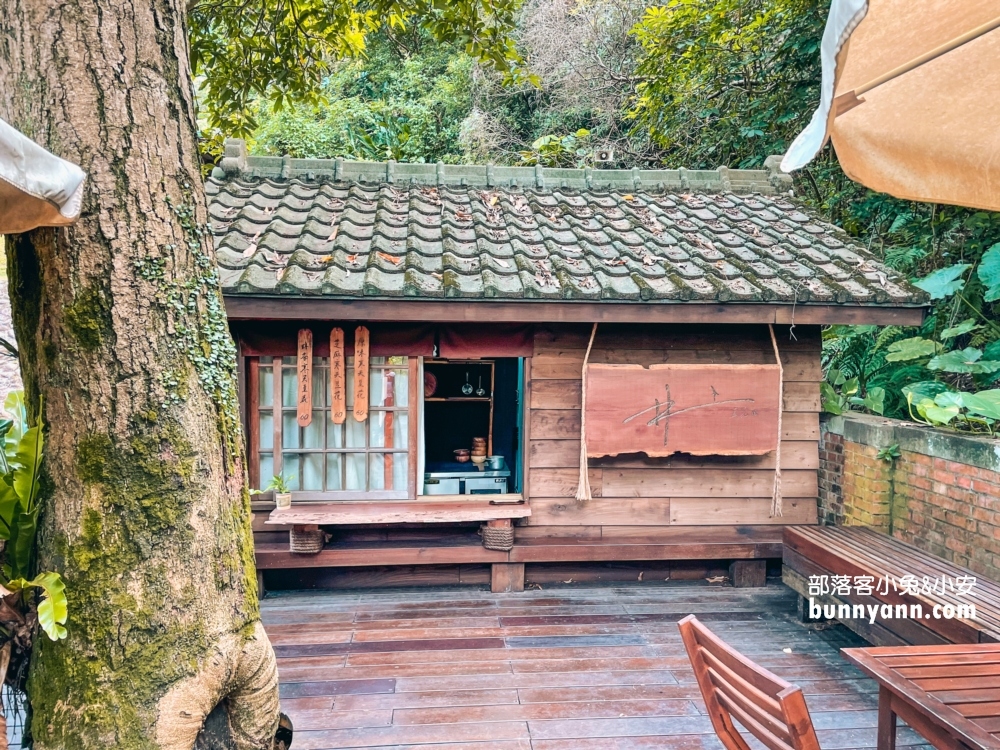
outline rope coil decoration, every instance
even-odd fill
[[[312,530],[302,529],[297,529],[293,526],[289,536],[289,551],[293,553],[302,554],[317,554],[322,551],[326,540],[326,533],[321,529]]]
[[[514,540],[514,530],[512,526],[500,527],[493,527],[483,524],[480,531],[482,538],[483,547],[487,549],[503,551],[508,551],[513,548]]]
[[[577,503],[583,503],[591,500],[591,489],[589,479],[589,472],[587,450],[586,427],[587,381],[587,367],[599,323],[594,322],[582,366],[581,407],[580,458],[580,473],[576,497]]]
[[[770,517],[779,517],[783,516],[782,507],[781,447],[782,443],[783,390],[784,372],[773,324],[768,325],[772,345],[779,371],[778,405],[777,445],[775,453],[775,469],[773,486],[772,501],[770,512]]]

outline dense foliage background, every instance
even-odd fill
[[[670,0],[660,5],[634,0],[528,0],[519,8],[513,39],[523,74],[516,78],[424,28],[392,24],[369,33],[366,49],[352,59],[331,62],[316,102],[274,110],[269,98],[255,103],[252,147],[259,153],[317,157],[612,167],[626,166],[759,167],[767,156],[782,153],[808,120],[818,99],[820,40],[828,4],[825,0]],[[867,190],[845,178],[830,148],[796,178],[798,196],[826,218],[842,226],[888,265],[919,281],[933,295],[934,311],[921,329],[833,326],[825,332],[825,362],[830,374],[823,401],[830,412],[858,408],[991,433],[1000,417],[1000,392],[991,388],[1000,375],[1000,327],[995,306],[1000,294],[1000,215],[904,201]],[[597,150],[610,151],[611,160],[596,162]]]

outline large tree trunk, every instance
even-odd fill
[[[39,540],[39,569],[60,571],[66,582],[70,608],[67,641],[53,643],[39,637],[28,680],[36,747],[63,750],[97,748],[191,748],[205,718],[221,701],[237,748],[269,748],[278,721],[276,668],[272,650],[260,625],[232,343],[229,336],[205,221],[183,4],[178,0],[0,0],[0,116],[57,154],[80,164],[90,175],[82,219],[71,229],[40,230],[11,238],[9,249],[10,292],[27,398],[37,411],[41,396],[48,425],[47,482]]]

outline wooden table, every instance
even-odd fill
[[[841,650],[842,655],[879,683],[878,750],[891,750],[895,748],[897,716],[939,749],[1000,749],[1000,643],[985,644],[858,648]]]

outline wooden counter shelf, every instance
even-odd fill
[[[342,525],[413,523],[447,523],[482,522],[525,518],[531,515],[530,504],[513,495],[493,496],[478,496],[485,499],[470,500],[468,495],[442,496],[417,501],[345,502],[294,505],[289,508],[272,510],[265,524],[271,526]]]

